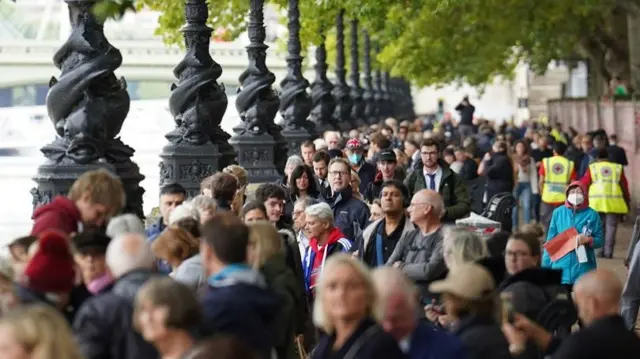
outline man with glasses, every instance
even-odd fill
[[[353,193],[351,187],[351,168],[348,162],[341,158],[335,158],[330,161],[328,175],[331,191],[330,196],[327,196],[326,201],[331,207],[333,211],[335,220],[335,224],[349,240],[354,241],[361,233],[367,224],[370,213],[369,208],[364,202],[353,197]]]
[[[451,170],[444,160],[440,160],[440,150],[439,143],[434,139],[427,139],[420,145],[420,156],[423,164],[422,169],[416,169],[406,178],[405,183],[411,194],[415,194],[419,191],[425,189],[431,190],[439,193],[442,197],[444,204],[443,222],[448,223],[453,223],[458,219],[468,216],[470,212],[471,203],[471,199],[466,186],[462,178]]]

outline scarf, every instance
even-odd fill
[[[519,167],[524,173],[528,173],[531,161],[531,157],[527,154],[523,155],[514,154],[513,158],[516,163]]]

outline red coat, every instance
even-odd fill
[[[31,235],[36,236],[46,229],[57,229],[67,234],[70,234],[78,231],[78,223],[81,222],[81,214],[77,207],[73,201],[64,196],[56,196],[53,201],[36,209],[33,214],[32,218],[34,222]]]

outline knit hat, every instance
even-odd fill
[[[38,249],[28,264],[24,272],[27,287],[39,293],[62,293],[71,291],[74,285],[75,279],[74,260],[70,248],[70,241],[64,233],[54,229],[49,229],[41,233],[38,237]]]
[[[348,149],[362,149],[363,147],[362,143],[359,139],[355,138],[352,138],[348,140],[345,147]]]

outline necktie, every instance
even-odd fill
[[[436,187],[436,185],[435,178],[436,174],[427,174],[428,178],[429,176],[430,181],[429,185],[429,189],[435,191]]]

